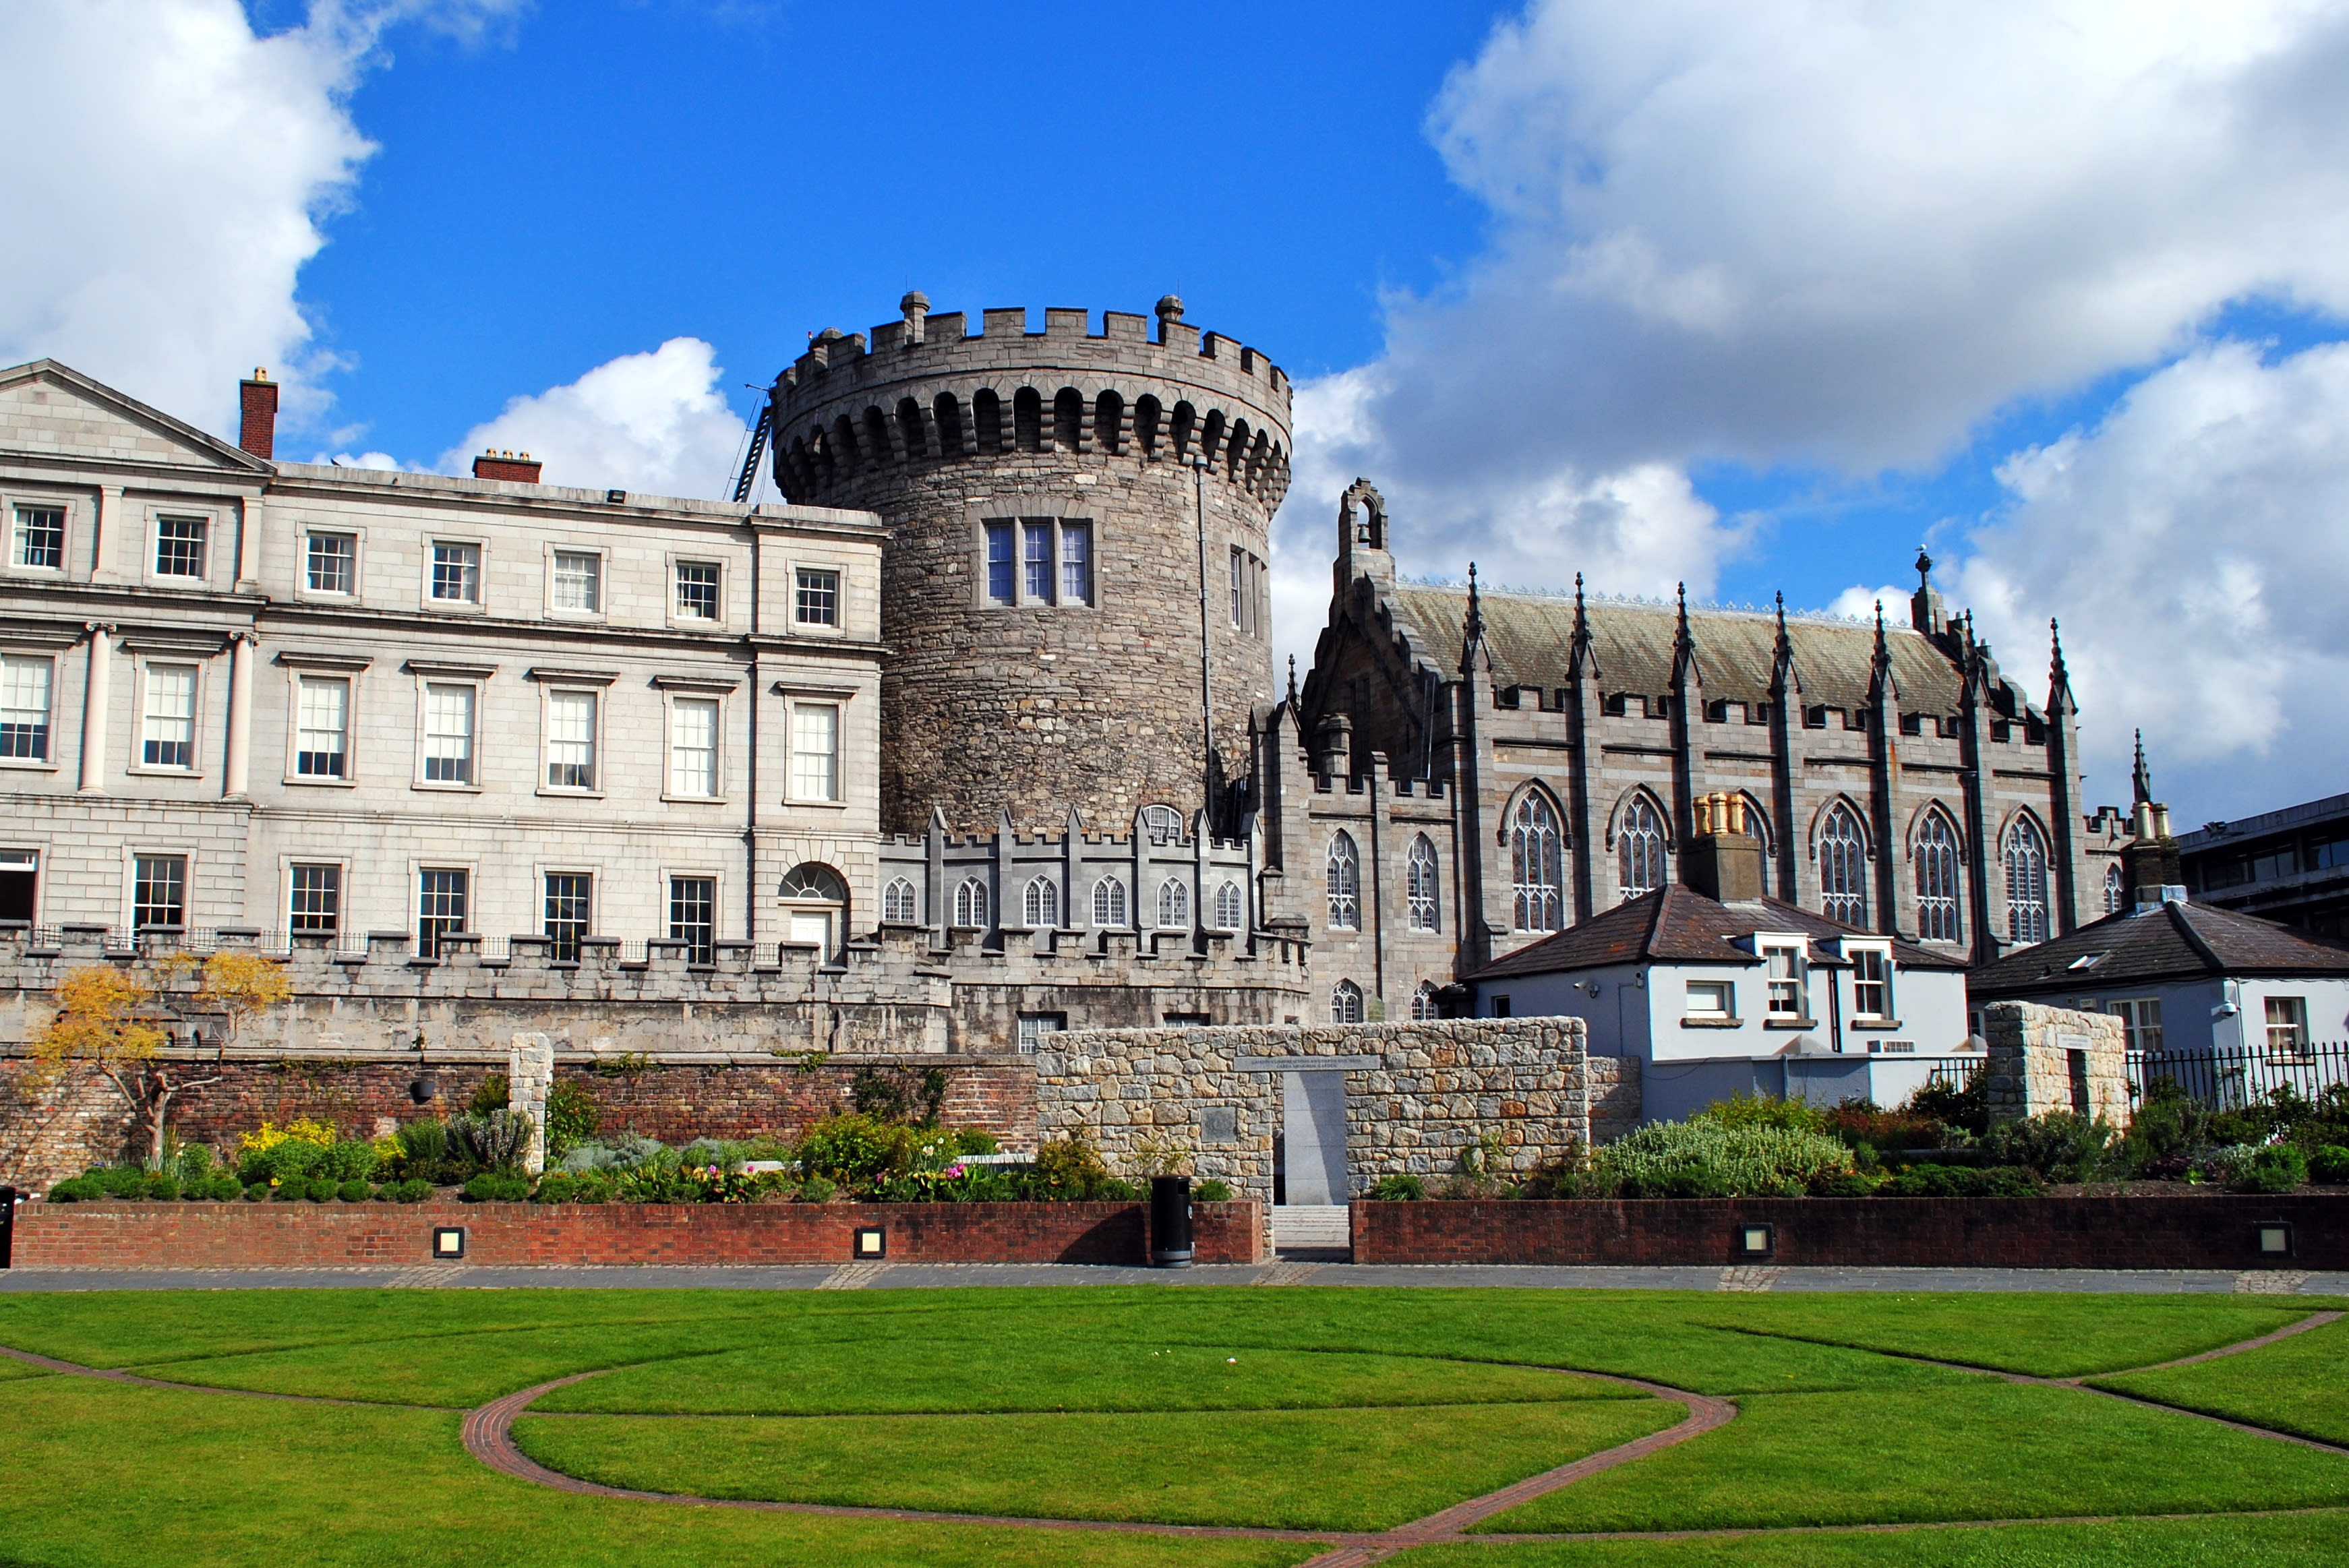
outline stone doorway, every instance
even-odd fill
[[[1278,1203],[1273,1216],[1275,1246],[1283,1253],[1346,1256],[1350,1245],[1346,1147],[1347,1073],[1340,1069],[1283,1071]]]

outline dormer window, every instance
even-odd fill
[[[1807,1016],[1805,994],[1807,984],[1803,951],[1795,946],[1766,946],[1762,949],[1766,969],[1766,1013],[1772,1018],[1800,1018]]]
[[[1888,950],[1877,947],[1862,947],[1848,950],[1853,968],[1854,1006],[1857,1016],[1874,1019],[1885,1019],[1893,1017],[1891,968]]]

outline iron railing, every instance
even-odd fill
[[[2349,1042],[2312,1042],[2291,1047],[2260,1046],[2152,1052],[2134,1049],[2127,1053],[2127,1068],[2132,1095],[2142,1099],[2161,1080],[2167,1079],[2194,1100],[2215,1109],[2239,1109],[2265,1099],[2285,1088],[2312,1099],[2334,1086],[2349,1083]]]

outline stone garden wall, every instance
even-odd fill
[[[1588,1150],[1597,1099],[1609,1126],[1627,1127],[1636,1121],[1637,1064],[1588,1057],[1583,1021],[1562,1016],[1350,1026],[1257,1026],[1062,1033],[1036,1056],[1038,1133],[1044,1140],[1081,1131],[1095,1139],[1119,1172],[1143,1173],[1155,1154],[1185,1153],[1196,1178],[1226,1181],[1238,1197],[1271,1204],[1275,1136],[1282,1128],[1284,1081],[1292,1062],[1340,1060],[1346,1081],[1346,1164],[1350,1191],[1360,1196],[1384,1174],[1442,1176],[1459,1171],[1463,1151],[1496,1134],[1500,1166],[1521,1171]]]
[[[1988,1050],[1985,1083],[1990,1121],[1994,1123],[2025,1119],[2051,1111],[2077,1111],[2124,1130],[2132,1119],[2123,1024],[2116,1016],[2019,1002],[1992,1003],[1982,1010]]]

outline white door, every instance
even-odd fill
[[[793,909],[789,912],[789,941],[793,944],[816,944],[827,958],[833,954],[832,912],[817,909]]]

